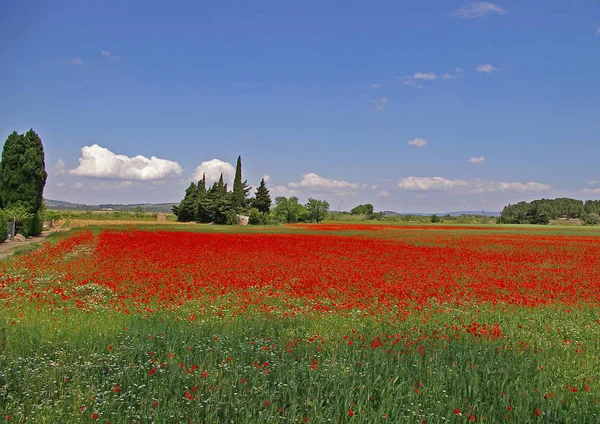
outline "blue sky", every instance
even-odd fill
[[[600,198],[600,4],[597,0],[457,1],[363,1],[151,2],[93,1],[7,2],[0,17],[0,134],[34,128],[43,139],[49,176],[45,191],[46,198],[89,203],[179,202],[187,185],[201,171],[230,173],[238,155],[242,155],[244,176],[255,187],[266,174],[272,195],[295,195],[304,201],[310,196],[328,200],[332,209],[349,209],[360,203],[372,202],[377,210],[425,212],[459,210],[500,210],[506,203],[543,197]]]

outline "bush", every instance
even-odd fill
[[[261,215],[257,208],[251,208],[249,215],[249,224],[252,225],[261,225],[262,223]]]
[[[43,220],[39,212],[38,212],[30,219],[29,228],[29,236],[35,236],[41,234],[43,227]]]
[[[583,224],[587,226],[591,226],[596,225],[600,223],[600,216],[595,214],[584,214],[582,217]]]
[[[434,223],[439,223],[441,221],[439,217],[435,214],[434,213],[431,217],[431,222]]]
[[[0,242],[2,242],[6,240],[8,232],[8,219],[6,215],[3,210],[0,210]]]
[[[272,216],[268,213],[261,212],[256,208],[252,208],[250,209],[249,218],[249,224],[252,225],[267,225],[270,221]]]

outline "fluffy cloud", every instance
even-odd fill
[[[110,178],[128,180],[153,180],[162,179],[173,176],[181,175],[182,169],[178,163],[173,161],[157,158],[153,156],[149,159],[140,155],[131,158],[124,155],[118,155],[105,148],[95,144],[91,146],[84,146],[81,150],[81,157],[77,168],[68,171],[70,175],[101,178]]]
[[[487,15],[494,14],[502,15],[506,13],[503,7],[489,2],[471,2],[454,11],[450,13],[450,16],[461,18],[475,18],[482,17]]]
[[[485,162],[485,158],[482,156],[480,157],[471,157],[468,161],[468,163],[473,164],[481,164]]]
[[[590,180],[589,182],[588,180],[588,185],[594,185],[598,184],[598,181],[594,180]]]
[[[491,73],[499,69],[490,64],[480,64],[482,65],[478,65],[475,69],[477,72],[484,73]]]
[[[587,188],[583,190],[584,193],[593,194],[600,194],[600,188],[596,188],[592,189]]]
[[[376,194],[378,195],[375,196],[380,197],[387,197],[391,194],[390,193],[384,190],[383,190]]]
[[[343,181],[334,180],[322,177],[314,173],[306,173],[308,174],[303,174],[301,182],[293,182],[288,184],[289,187],[294,188],[302,188],[326,190],[342,190],[346,191],[359,189],[361,186],[360,184]]]
[[[596,32],[597,35],[600,35],[600,24],[599,22]]]
[[[77,57],[70,60],[69,63],[73,65],[83,66],[85,64],[83,60]]]
[[[207,181],[214,182],[219,180],[221,174],[223,174],[224,180],[226,182],[232,182],[235,174],[235,169],[233,165],[215,158],[211,160],[202,162],[200,165],[196,167],[194,175],[194,180],[201,180],[203,175],[205,172]]]
[[[269,181],[271,179],[270,175],[264,175],[263,178],[265,182],[265,183]]]
[[[400,179],[397,184],[400,189],[411,191],[435,191],[452,192],[466,194],[505,193],[529,193],[546,191],[551,189],[551,186],[535,182],[519,183],[521,182],[507,182],[483,180],[479,179],[469,180],[465,180],[457,179],[451,180],[441,177],[411,177]]]
[[[73,186],[76,189],[80,189],[84,187],[84,184],[77,182],[78,183],[74,183]]]
[[[54,167],[53,167],[52,171],[54,175],[54,176],[58,176],[63,175],[66,173],[66,167],[64,161],[61,159],[60,158]]]
[[[371,189],[374,190],[378,189],[380,185],[379,184],[375,184],[371,186]]]
[[[115,55],[108,51],[104,50],[102,50],[101,53],[101,55],[107,59],[112,60],[117,60],[119,59],[118,56]]]
[[[432,72],[420,73],[422,72],[415,72],[412,77],[406,77],[409,78],[420,80],[435,80],[438,78],[436,74]]]
[[[291,196],[295,196],[297,193],[297,191],[293,189],[290,189],[284,186],[279,185],[269,189],[269,191],[272,196],[272,197],[277,196],[285,196],[283,197]]]
[[[415,138],[407,142],[408,146],[423,147],[427,145],[428,145],[428,141],[423,138]]]
[[[399,79],[403,79],[406,85],[408,85],[418,89],[424,88],[416,81],[429,81],[438,79],[438,77],[435,73],[431,72],[416,72],[411,76],[403,77],[398,77]]]

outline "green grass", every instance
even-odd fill
[[[384,422],[386,414],[391,422],[466,422],[465,414],[476,416],[476,422],[500,422],[507,416],[515,423],[536,422],[535,408],[539,409],[545,422],[598,422],[600,409],[595,401],[599,390],[597,360],[599,349],[597,311],[585,308],[565,314],[563,309],[538,310],[517,308],[504,312],[490,308],[454,311],[456,315],[431,309],[399,323],[355,314],[349,317],[312,315],[290,318],[253,311],[240,316],[214,314],[218,310],[228,311],[226,302],[213,306],[187,304],[186,311],[127,315],[98,311],[89,313],[10,308],[2,313],[5,322],[0,321],[0,335],[6,343],[0,355],[2,388],[0,392],[0,407],[17,422],[24,422],[24,415],[32,422],[90,422],[92,413],[98,414],[101,422],[189,422],[258,422],[302,421],[306,417],[311,422],[347,421],[350,408],[356,422]],[[444,327],[473,322],[498,322],[506,331],[505,338],[490,340],[462,333],[458,340]],[[371,348],[370,342],[380,335],[397,333],[406,338],[388,354],[388,346]],[[450,340],[431,338],[437,332],[453,336]],[[196,312],[195,320],[188,320],[190,311]],[[580,390],[574,394],[566,385]],[[454,414],[455,407],[463,416]]]
[[[395,310],[374,316],[358,310],[341,313],[302,312],[293,317],[276,308],[282,301],[265,295],[264,304],[274,308],[268,312],[259,304],[240,314],[233,305],[234,293],[210,303],[197,300],[169,310],[147,305],[153,312],[133,308],[130,315],[103,306],[110,294],[91,286],[89,295],[101,299],[96,310],[80,310],[69,304],[41,305],[26,296],[13,298],[0,309],[0,422],[36,422],[59,423],[182,422],[290,423],[389,422],[465,423],[473,415],[475,422],[513,422],[600,423],[600,311],[593,306],[530,308],[476,304],[458,308],[450,304],[438,305],[434,301],[405,317],[398,317]],[[306,229],[285,226],[259,227],[177,226],[143,225],[134,227],[147,230],[280,233],[307,233]],[[600,235],[599,228],[573,227],[506,226],[506,231],[476,231],[480,234]],[[495,338],[474,336],[463,329],[473,323],[499,325],[504,336]],[[39,274],[25,292],[43,291],[61,276]],[[434,234],[460,237],[466,230],[452,229]],[[70,233],[53,233],[48,244],[68,237]],[[19,273],[18,257],[10,261],[9,273]],[[389,337],[398,335],[399,342],[394,345]],[[371,345],[380,336],[383,346]],[[346,234],[367,235],[359,230]],[[0,290],[0,298],[8,292]]]

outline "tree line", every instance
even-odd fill
[[[539,224],[544,225],[549,224],[550,220],[565,219],[580,219],[584,225],[595,225],[600,223],[600,200],[588,200],[584,201],[570,198],[558,198],[556,199],[541,199],[528,202],[520,202],[516,204],[510,204],[504,207],[498,220],[499,223],[516,224]]]
[[[19,135],[16,131],[9,135],[4,145],[0,162],[0,241],[4,241],[7,236],[8,220],[15,220],[17,232],[27,237],[40,234],[42,230],[44,205],[43,198],[43,191],[47,177],[43,147],[41,139],[34,130],[30,129],[27,133]]]
[[[276,197],[273,209],[269,190],[263,177],[253,197],[249,197],[252,189],[246,180],[242,181],[242,166],[241,155],[237,160],[233,188],[230,192],[222,174],[218,180],[208,187],[205,173],[197,183],[192,182],[185,192],[185,196],[179,204],[172,207],[172,211],[180,222],[193,222],[223,224],[234,224],[238,216],[243,215],[248,216],[250,225],[258,225],[301,222],[319,222],[325,219],[329,210],[329,202],[310,198],[305,205],[300,204],[297,197]]]

